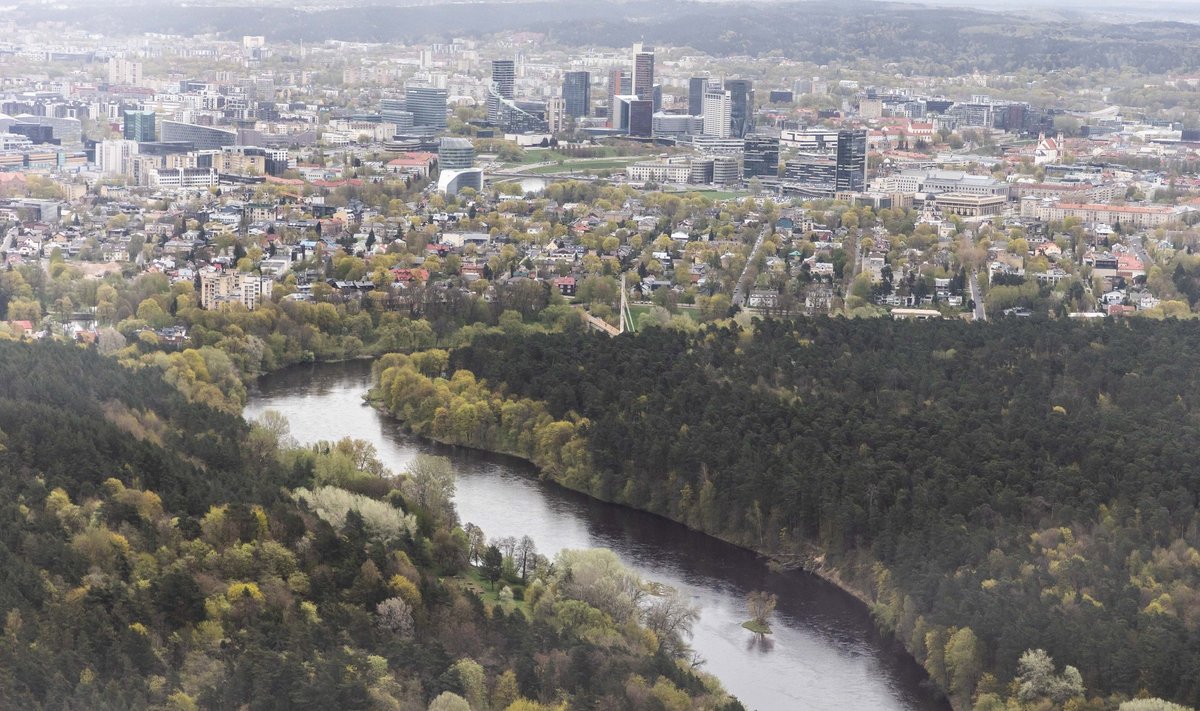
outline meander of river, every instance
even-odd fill
[[[262,377],[254,387],[244,415],[252,420],[270,408],[288,417],[292,434],[302,444],[351,436],[373,443],[387,467],[399,472],[418,453],[434,453],[450,458],[457,473],[456,505],[461,521],[478,524],[489,538],[530,535],[541,553],[552,557],[559,549],[609,548],[642,577],[675,587],[701,608],[691,644],[705,661],[703,668],[714,675],[750,709],[761,711],[948,711],[949,706],[926,687],[924,671],[894,643],[875,632],[866,608],[851,596],[815,576],[801,572],[774,572],[756,555],[657,516],[606,503],[537,479],[533,466],[512,458],[438,445],[406,433],[401,425],[364,404],[362,396],[370,385],[370,362],[356,362],[300,366]],[[775,592],[779,603],[772,621],[773,634],[762,640],[740,626],[749,617],[745,596],[754,589]]]

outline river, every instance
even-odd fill
[[[761,711],[948,711],[948,707],[924,687],[925,672],[894,643],[879,638],[865,608],[854,598],[821,579],[802,572],[772,573],[756,555],[653,515],[602,502],[537,479],[532,466],[511,458],[443,446],[411,436],[397,423],[363,404],[361,397],[370,383],[369,361],[297,367],[262,377],[253,389],[245,414],[251,420],[271,408],[289,419],[292,434],[301,444],[350,436],[373,442],[386,466],[398,472],[419,452],[449,456],[457,473],[456,505],[461,521],[478,524],[489,538],[531,535],[540,553],[550,556],[564,548],[608,547],[643,577],[678,588],[701,608],[691,644],[706,661],[703,668],[714,675],[750,709]],[[771,635],[763,642],[740,626],[748,618],[745,597],[752,590],[767,590],[779,596]]]

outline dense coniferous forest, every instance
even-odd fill
[[[416,710],[687,709],[741,709],[712,679],[696,674],[687,662],[687,631],[694,614],[678,597],[643,584],[605,552],[564,552],[551,562],[524,545],[503,553],[476,528],[460,528],[451,503],[454,476],[445,460],[423,457],[402,475],[386,471],[368,444],[346,440],[301,448],[289,443],[285,422],[271,415],[252,425],[221,409],[189,400],[152,366],[136,370],[72,345],[0,343],[0,638],[0,707],[7,709],[359,709]]]
[[[1058,664],[1072,666],[1042,701],[1079,708],[1107,708],[1142,692],[1192,705],[1200,701],[1200,454],[1192,445],[1200,434],[1200,333],[1185,322],[939,324],[841,320],[757,323],[753,330],[713,326],[694,334],[658,329],[614,339],[590,334],[486,335],[453,352],[387,357],[381,364],[377,397],[417,431],[447,441],[521,454],[565,485],[652,511],[786,560],[800,560],[861,593],[881,627],[904,642],[958,707],[997,708],[1009,696],[1027,703],[1042,698],[1013,682],[1025,650],[1045,649]]]

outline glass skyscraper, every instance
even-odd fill
[[[576,118],[589,116],[591,107],[590,84],[590,73],[586,71],[571,71],[564,74],[562,89],[562,97],[565,103],[565,113]]]
[[[442,89],[430,87],[411,86],[406,89],[406,109],[413,115],[413,126],[437,129],[444,129],[447,125],[447,107],[448,93],[446,89]]]
[[[739,138],[743,137],[752,131],[754,114],[754,94],[752,81],[747,79],[727,79],[723,88],[730,93],[731,105],[731,136]]]

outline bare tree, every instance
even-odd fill
[[[747,603],[753,621],[761,627],[767,627],[771,616],[776,606],[777,600],[776,595],[768,593],[764,591],[755,591],[750,593],[747,599]]]
[[[532,569],[537,555],[536,545],[531,537],[527,535],[522,537],[520,541],[517,545],[515,561],[521,577],[522,582],[526,582],[527,572]]]
[[[519,542],[512,536],[506,536],[492,541],[501,551],[505,559],[513,559]]]
[[[699,616],[699,608],[683,597],[677,590],[667,588],[662,594],[654,596],[642,611],[641,618],[643,624],[657,635],[661,651],[674,658],[682,658],[688,655],[691,650],[687,642],[693,634],[693,627]]]

